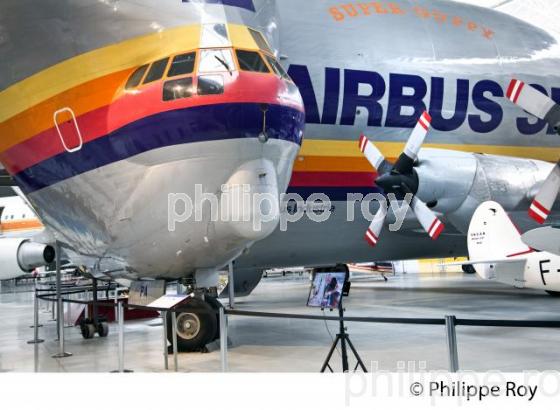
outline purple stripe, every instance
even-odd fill
[[[250,11],[255,12],[254,4],[252,0],[203,0],[204,3],[211,4],[221,4],[227,6],[231,6],[246,9]],[[183,3],[190,3],[190,0],[182,0]],[[199,2],[201,0],[196,0]]]
[[[201,106],[165,112],[144,118],[119,129],[107,135],[84,144],[81,150],[73,153],[64,152],[31,167],[15,175],[14,179],[26,194],[52,185],[72,177],[139,154],[159,148],[196,142],[246,138],[257,138],[262,131],[263,116],[260,104],[240,103]],[[305,121],[304,113],[288,107],[270,104],[267,115],[267,134],[269,138],[289,141],[301,145]]]

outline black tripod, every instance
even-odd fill
[[[336,337],[325,360],[321,369],[321,374],[328,368],[332,373],[333,371],[329,363],[336,348],[340,340],[341,347],[342,365],[344,373],[349,370],[347,349],[346,342],[352,351],[357,361],[354,371],[361,367],[362,370],[367,373],[367,369],[351,341],[349,336],[346,332],[344,324],[344,319],[342,301],[339,302],[339,332]]]

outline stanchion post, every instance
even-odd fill
[[[228,278],[229,308],[234,310],[235,306],[235,292],[234,277],[233,266],[233,262],[228,263]]]
[[[29,344],[36,344],[44,342],[44,340],[43,339],[39,339],[39,333],[38,335],[40,325],[39,324],[39,305],[38,300],[37,289],[35,289],[34,298],[34,326],[33,324],[34,331],[34,339],[27,342]]]
[[[52,356],[54,358],[62,358],[67,357],[72,355],[71,353],[65,352],[64,325],[64,317],[62,296],[61,289],[62,284],[61,275],[61,247],[59,242],[55,240],[56,264],[56,291],[57,299],[57,325],[58,333],[59,349],[58,353]]]
[[[228,337],[227,332],[228,328],[227,319],[227,315],[225,314],[225,310],[222,305],[219,310],[220,339],[221,363],[222,372],[228,372],[228,358],[227,346],[228,340],[227,342]]]
[[[456,316],[445,316],[446,338],[448,350],[449,360],[449,372],[456,373],[459,369],[459,365],[457,344],[456,331]]]
[[[118,324],[119,328],[118,333],[118,340],[119,350],[118,354],[119,364],[119,372],[124,373],[124,313],[123,302],[119,301],[117,306],[118,314]]]
[[[163,321],[163,344],[164,364],[165,370],[169,370],[168,355],[168,344],[167,335],[168,331],[167,318],[168,312],[166,311],[162,311],[161,313]]]
[[[178,370],[178,364],[177,333],[177,320],[176,313],[173,309],[172,314],[172,337],[173,351],[174,367],[174,371],[177,372]]]

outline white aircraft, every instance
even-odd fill
[[[554,296],[560,296],[560,256],[547,252],[540,252],[526,245],[521,234],[501,205],[491,200],[480,205],[475,212],[471,221],[468,233],[468,247],[470,258],[468,263],[472,264],[481,278],[488,280],[493,280],[519,288],[541,289]]]

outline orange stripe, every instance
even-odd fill
[[[53,113],[61,108],[68,107],[78,116],[104,106],[108,105],[118,97],[120,93],[116,92],[124,83],[131,73],[133,69],[128,69],[93,80],[59,94],[31,108],[0,124],[0,152],[1,152],[42,132],[54,127]]]
[[[35,219],[30,219],[28,220],[16,220],[7,222],[0,224],[0,232],[14,231],[25,230],[42,229],[43,226],[39,220]]]

